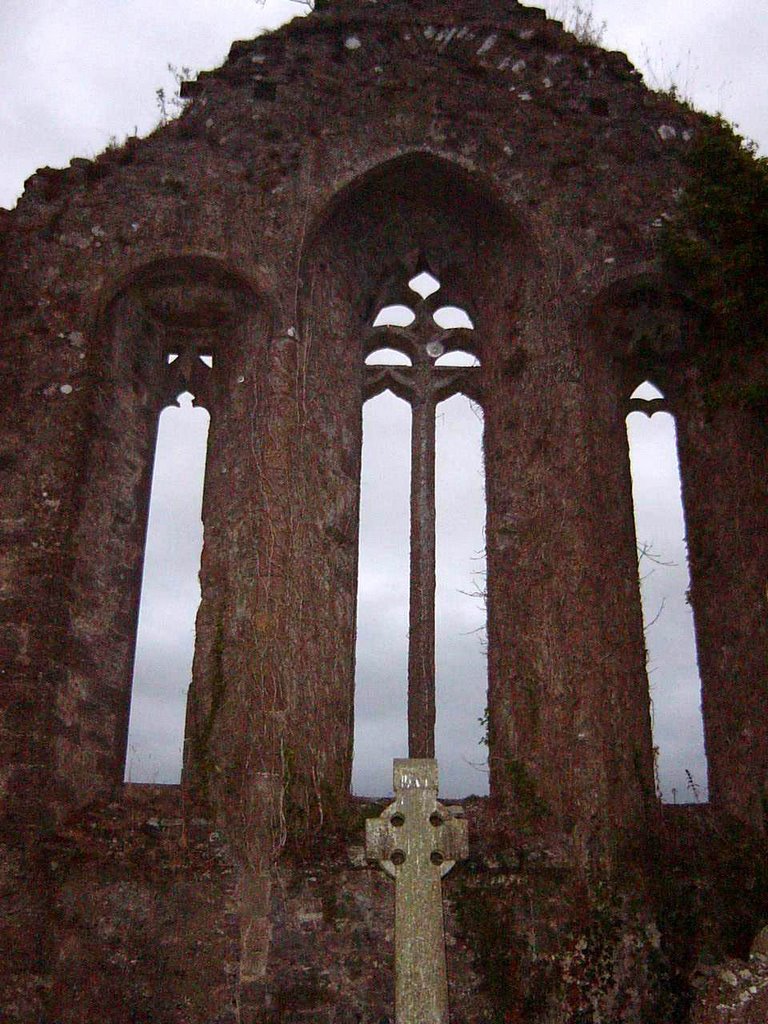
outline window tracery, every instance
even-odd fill
[[[195,619],[200,600],[199,574],[202,548],[202,498],[205,477],[213,379],[219,368],[207,331],[163,325],[165,341],[162,345],[157,385],[158,413],[148,511],[132,675],[125,776],[132,781],[179,782],[187,691],[191,681],[195,639]]]
[[[211,378],[214,368],[214,355],[205,340],[198,337],[197,332],[175,332],[173,342],[165,346],[163,360],[163,375],[160,397],[164,405],[173,405],[183,393],[189,393],[194,396],[195,404],[204,405],[209,403]]]
[[[410,404],[412,410],[410,515],[411,519],[408,681],[408,715],[409,757],[435,757],[435,601],[436,579],[435,556],[435,421],[437,404],[460,392],[478,401],[480,392],[480,367],[477,358],[474,325],[468,311],[446,301],[439,279],[424,269],[408,281],[412,306],[406,306],[401,280],[395,279],[388,293],[382,296],[363,341],[363,401],[389,390]]]

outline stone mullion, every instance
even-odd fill
[[[408,715],[409,757],[434,758],[435,694],[435,400],[427,379],[430,366],[416,368],[417,392],[412,402],[411,509],[410,589],[408,676]]]
[[[389,387],[411,403],[412,411],[411,469],[410,590],[408,670],[408,720],[409,754],[410,758],[433,758],[435,749],[435,598],[436,582],[435,559],[435,417],[437,403],[460,391],[464,384],[476,378],[476,373],[465,368],[435,368],[426,344],[435,336],[430,303],[422,307],[420,322],[413,336],[416,343],[408,346],[413,354],[414,365],[410,367],[365,367],[363,394],[369,398]],[[376,334],[377,342],[385,336]]]

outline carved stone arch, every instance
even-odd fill
[[[611,863],[616,834],[656,810],[650,715],[641,609],[639,599],[631,480],[624,421],[628,397],[643,378],[632,378],[651,356],[662,357],[663,367],[677,362],[680,350],[659,311],[662,288],[645,268],[569,307],[556,301],[528,309],[517,353],[513,351],[503,369],[509,430],[488,450],[489,482],[503,475],[505,491],[489,518],[489,580],[503,575],[507,614],[499,643],[490,633],[491,676],[506,677],[508,693],[491,694],[490,722],[499,737],[497,749],[512,770],[503,778],[504,763],[497,767],[498,788],[514,810],[525,787],[533,787],[550,820],[568,822],[590,805],[591,825],[573,836],[590,858]],[[580,758],[579,772],[551,768],[551,751],[560,748]],[[647,327],[653,344],[639,345]],[[499,458],[497,443],[505,444],[505,459]],[[634,737],[631,749],[625,742],[626,734]]]
[[[471,343],[483,363],[476,373],[495,372],[515,331],[525,274],[533,253],[530,237],[493,182],[454,161],[426,150],[402,153],[368,169],[342,186],[308,230],[298,278],[298,334],[304,386],[313,399],[305,403],[306,435],[323,440],[322,452],[316,446],[302,476],[313,493],[332,493],[326,500],[329,506],[342,511],[343,531],[334,530],[326,547],[326,562],[336,601],[324,599],[314,615],[343,656],[343,666],[333,679],[316,670],[332,657],[314,662],[313,669],[323,707],[335,707],[336,722],[327,721],[323,749],[335,749],[344,767],[335,777],[348,778],[351,756],[357,568],[357,525],[365,355],[374,348],[387,345],[411,352],[398,328],[379,328],[374,340],[370,327],[379,309],[389,304],[423,305],[428,311],[448,303],[467,310],[475,327]],[[403,397],[412,398],[397,367],[376,369],[372,393],[389,388]],[[423,270],[440,281],[439,297],[424,301],[408,288],[408,282]],[[447,381],[457,373],[447,368],[438,371]],[[498,402],[489,415],[503,415]],[[327,775],[331,765],[315,767]]]
[[[254,360],[264,362],[272,319],[269,305],[249,279],[213,256],[193,253],[149,260],[114,279],[103,289],[93,313],[89,350],[91,386],[89,428],[78,502],[80,514],[69,542],[73,566],[69,668],[58,701],[61,721],[75,714],[89,731],[90,760],[86,763],[78,737],[63,730],[57,753],[59,777],[85,800],[123,781],[135,640],[151,479],[159,413],[183,391],[189,391],[213,414],[209,442],[209,475],[204,508],[207,531],[203,577],[216,561],[216,577],[226,576],[219,521],[207,511],[220,506],[216,473],[211,471],[232,440],[230,426],[238,400],[237,380]],[[200,359],[212,355],[213,367]]]
[[[764,445],[755,443],[753,412],[726,400],[735,380],[727,360],[709,359],[703,346],[713,343],[703,331],[704,318],[689,298],[668,285],[658,274],[645,272],[615,283],[594,299],[585,320],[585,340],[594,353],[604,384],[596,388],[593,415],[614,423],[614,434],[619,435],[632,389],[648,378],[661,389],[676,420],[679,464],[686,523],[691,582],[690,600],[695,617],[711,804],[763,828],[760,793],[768,762],[768,733],[752,681],[766,676],[766,621],[761,606],[768,555],[766,519]]]
[[[695,616],[711,803],[760,826],[760,774],[767,762],[766,730],[750,724],[763,721],[753,687],[748,681],[765,675],[765,619],[760,610],[761,584],[768,561],[765,542],[765,454],[755,448],[748,412],[711,402],[720,385],[704,352],[703,317],[689,297],[675,289],[651,266],[616,281],[586,303],[573,329],[593,385],[589,419],[603,454],[597,465],[614,466],[612,471],[598,479],[599,487],[609,498],[606,514],[614,519],[611,559],[623,565],[627,579],[634,570],[634,533],[631,527],[631,480],[623,426],[632,390],[647,378],[660,388],[676,420],[681,485],[686,523],[691,584],[690,600]],[[639,608],[633,628],[626,630],[639,647]]]
[[[148,387],[157,389],[156,398],[162,402],[174,399],[178,388],[192,390],[198,403],[206,404],[215,399],[210,387],[213,381],[226,381],[226,375],[235,368],[237,352],[251,344],[254,336],[262,338],[271,336],[274,312],[263,283],[252,274],[246,275],[220,258],[203,253],[189,252],[155,259],[138,265],[103,288],[92,317],[96,358],[104,362],[106,371],[118,369],[119,374],[134,370],[146,376]],[[185,354],[196,356],[203,348],[213,356],[217,365],[215,374],[205,375]],[[179,349],[179,364],[169,373],[163,355],[172,349]],[[121,344],[120,321],[128,322],[130,343],[125,349]]]
[[[497,321],[496,308],[516,306],[523,273],[534,257],[532,238],[516,210],[513,214],[502,197],[502,188],[461,164],[425,149],[403,153],[367,169],[340,188],[309,230],[300,271],[300,322],[304,322],[316,307],[317,283],[323,272],[331,272],[340,286],[345,285],[349,298],[348,306],[361,326],[375,313],[374,307],[405,300],[408,278],[425,269],[443,284],[442,298],[469,310],[481,335],[489,322]]]
[[[647,379],[652,379],[668,397],[673,399],[681,386],[681,369],[689,362],[699,340],[700,316],[689,298],[668,285],[659,273],[649,268],[644,268],[638,272],[627,275],[609,285],[585,305],[576,327],[576,333],[583,333],[586,348],[604,365],[615,371],[620,394],[626,399],[638,384]]]

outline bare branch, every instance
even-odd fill
[[[666,602],[666,597],[664,597],[655,616],[648,622],[644,626],[644,633],[647,633],[650,628],[658,621],[664,609]]]

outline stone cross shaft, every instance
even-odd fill
[[[434,759],[395,759],[394,764],[395,799],[378,818],[366,822],[366,853],[369,860],[378,861],[396,883],[395,938],[396,1024],[449,1024],[448,999],[441,880],[457,860],[468,856],[467,823],[456,815],[461,809],[448,808],[437,801],[438,767]]]

